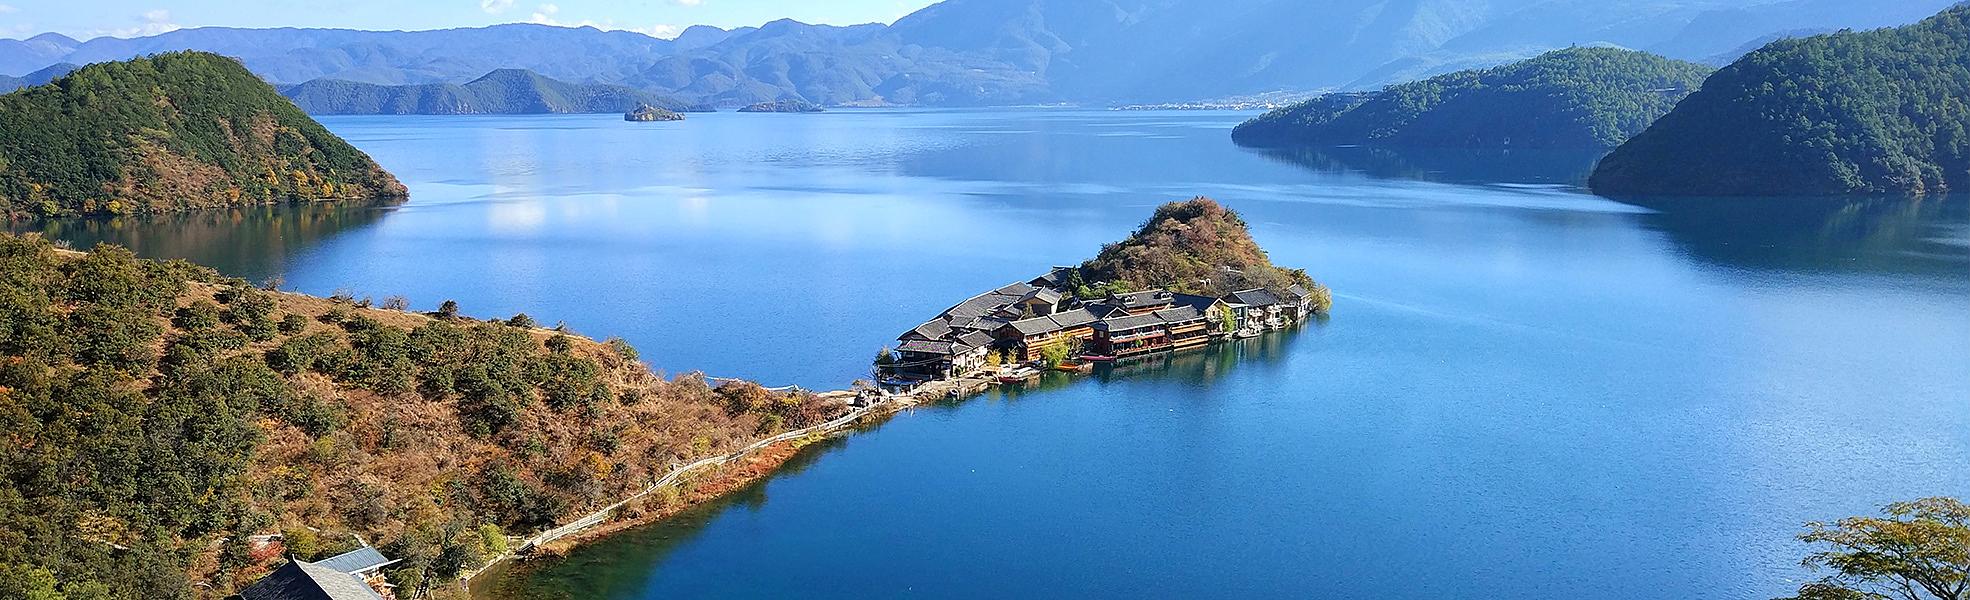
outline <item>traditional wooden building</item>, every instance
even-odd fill
[[[1071,352],[1082,349],[1087,341],[1094,337],[1095,316],[1086,309],[1075,309],[1047,316],[1026,319],[1006,324],[995,332],[1002,348],[1006,349],[1010,358],[1016,362],[1027,362],[1042,359],[1042,349],[1052,345],[1066,344]]]
[[[1276,295],[1262,288],[1246,289],[1227,295],[1224,299],[1233,311],[1239,330],[1261,331],[1282,328],[1289,324],[1289,317],[1286,313],[1287,306]]]

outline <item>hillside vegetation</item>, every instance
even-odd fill
[[[294,201],[375,199],[405,196],[405,187],[363,153],[335,136],[235,61],[212,54],[184,52],[83,67],[48,84],[0,96],[0,213],[43,215],[145,213]]]
[[[224,596],[259,577],[277,556],[252,551],[245,536],[286,531],[286,549],[307,560],[348,548],[358,533],[400,562],[386,570],[406,599],[445,582],[505,544],[501,532],[526,533],[586,512],[640,489],[672,465],[737,448],[761,436],[820,422],[841,408],[807,394],[775,394],[745,383],[711,388],[696,375],[665,382],[639,363],[635,351],[619,341],[602,343],[535,326],[524,315],[499,323],[453,317],[454,304],[433,315],[370,308],[353,298],[324,299],[262,290],[188,263],[140,260],[124,249],[106,245],[86,254],[64,251],[37,237],[0,237],[0,470],[0,590],[59,589],[71,598],[158,599]]]
[[[1102,286],[1121,291],[1161,288],[1198,295],[1219,296],[1240,290],[1261,287],[1280,292],[1294,285],[1323,290],[1303,269],[1288,269],[1274,266],[1263,249],[1251,238],[1246,223],[1235,213],[1212,199],[1200,197],[1190,200],[1165,204],[1126,240],[1105,245],[1096,257],[1083,263],[1077,274],[1082,281],[1069,284],[1090,289],[1076,293],[1083,297],[1098,296]]]
[[[653,106],[672,111],[707,111],[710,107],[690,104],[655,93],[617,85],[567,83],[521,69],[500,69],[464,84],[381,85],[339,80],[320,79],[283,89],[283,93],[309,114],[414,114],[437,115],[477,114],[625,113],[643,106]]]
[[[1719,71],[1677,108],[1601,161],[1590,180],[1594,192],[1610,195],[1787,195],[1918,194],[1970,189],[1970,67],[1970,6],[1959,6],[1912,26],[1863,32],[1847,32],[1774,42]]]
[[[1251,146],[1358,145],[1459,148],[1606,148],[1618,145],[1667,112],[1701,83],[1709,68],[1636,51],[1607,48],[1570,48],[1490,69],[1461,71],[1364,94],[1331,94],[1263,115],[1238,126],[1232,135],[1238,143]]]

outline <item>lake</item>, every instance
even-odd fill
[[[80,245],[114,240],[149,256],[190,258],[255,281],[277,276],[293,291],[403,297],[424,310],[454,298],[474,317],[525,314],[596,337],[623,336],[655,367],[834,390],[866,375],[868,360],[898,334],[973,293],[1079,261],[1127,234],[1161,202],[1207,194],[1240,211],[1278,264],[1305,268],[1337,293],[1332,320],[1292,332],[1084,377],[913,410],[871,429],[806,450],[784,474],[667,522],[621,534],[487,583],[510,598],[870,597],[1773,598],[1814,576],[1797,565],[1809,549],[1792,539],[1804,521],[1868,513],[1893,500],[1970,493],[1970,206],[1964,199],[1609,201],[1577,189],[1594,157],[1581,154],[1245,150],[1228,141],[1243,112],[894,111],[791,115],[694,114],[684,123],[630,124],[613,115],[533,117],[339,117],[322,119],[409,184],[413,200],[399,207],[263,209],[30,226]]]

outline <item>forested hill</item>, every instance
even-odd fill
[[[1082,281],[1070,283],[1081,297],[1101,296],[1103,290],[1094,289],[1106,286],[1115,291],[1131,291],[1158,287],[1180,292],[1218,297],[1239,290],[1263,287],[1280,293],[1297,284],[1314,291],[1324,299],[1327,292],[1302,269],[1278,268],[1250,235],[1247,225],[1239,215],[1208,197],[1165,204],[1131,236],[1121,242],[1105,245],[1096,257],[1083,263],[1075,274]]]
[[[1610,195],[1810,195],[1931,193],[1970,189],[1970,72],[1970,7],[1958,6],[1915,25],[1863,32],[1847,32],[1774,42],[1722,69],[1673,111],[1602,160],[1589,181],[1595,192]]]
[[[1491,69],[1461,71],[1364,94],[1332,94],[1271,112],[1240,125],[1232,134],[1237,143],[1255,146],[1373,145],[1458,148],[1604,148],[1616,146],[1674,107],[1676,102],[1694,90],[1709,71],[1707,67],[1636,51],[1608,48],[1571,48]]]
[[[37,237],[0,237],[0,441],[0,597],[140,600],[226,597],[276,566],[283,552],[311,561],[351,548],[359,535],[398,561],[385,569],[402,598],[417,598],[504,549],[505,533],[526,535],[616,501],[656,479],[667,467],[735,449],[766,435],[822,422],[843,407],[803,392],[782,394],[735,382],[714,389],[694,375],[667,382],[652,374],[627,344],[595,341],[540,327],[523,315],[502,321],[469,320],[444,307],[434,314],[405,313],[396,299],[372,309],[368,301],[269,292],[188,263],[140,260],[122,248],[104,246],[86,254],[64,251]],[[248,536],[285,532],[285,547],[255,548]]]
[[[205,53],[183,52],[84,67],[47,84],[0,96],[0,213],[42,215],[144,213],[293,201],[370,199],[405,196],[405,187],[362,152],[338,138],[232,59]]]
[[[463,84],[383,85],[328,79],[320,79],[285,88],[281,91],[309,114],[425,114],[430,115],[483,114],[610,113],[625,113],[643,106],[653,106],[671,111],[686,112],[713,110],[708,106],[689,104],[656,93],[618,85],[567,83],[521,69],[500,69]]]

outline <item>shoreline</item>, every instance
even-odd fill
[[[863,424],[864,419],[885,419],[904,410],[941,399],[969,399],[991,388],[989,381],[978,377],[929,383],[909,392],[882,395],[876,401],[823,424],[770,436],[729,453],[702,459],[673,469],[655,483],[615,503],[519,541],[510,551],[489,559],[483,566],[461,575],[457,582],[470,599],[480,597],[473,587],[481,575],[502,572],[513,567],[502,563],[523,564],[529,560],[561,557],[584,544],[639,527],[655,524],[778,473],[781,467],[808,445],[849,431]],[[653,509],[641,504],[665,489],[676,490],[678,500]],[[856,392],[841,390],[817,394],[823,397],[855,399]],[[694,476],[708,469],[712,477],[700,480]],[[623,518],[624,509],[643,513]]]

